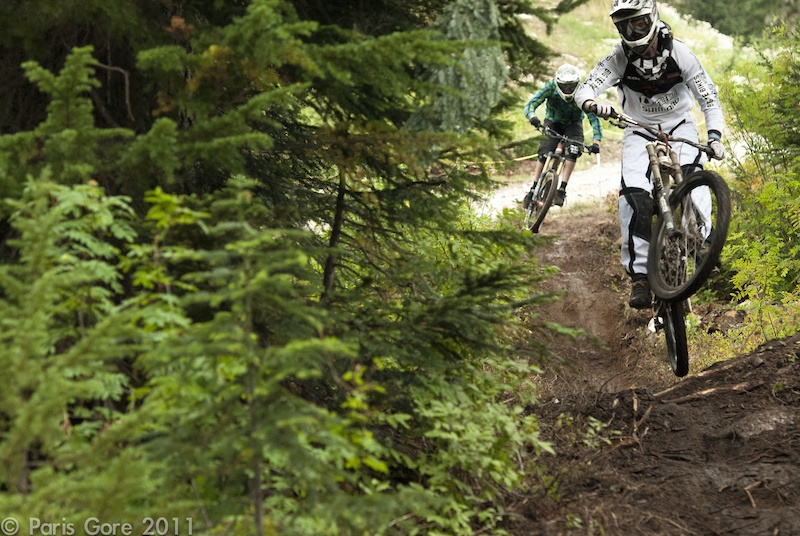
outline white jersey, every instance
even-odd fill
[[[713,82],[697,58],[686,45],[674,39],[671,55],[677,64],[681,81],[663,92],[649,95],[634,90],[624,84],[618,84],[617,89],[622,112],[641,123],[666,129],[687,118],[697,101],[705,117],[707,130],[723,132],[724,120],[717,89]],[[622,80],[629,63],[622,44],[618,43],[607,57],[600,59],[575,93],[575,101],[581,108],[586,100],[594,100],[606,90]]]

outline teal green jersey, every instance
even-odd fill
[[[524,114],[529,121],[537,108],[546,101],[546,113],[545,118],[555,123],[566,124],[582,122],[583,118],[587,117],[593,129],[593,138],[598,141],[602,140],[602,125],[598,117],[593,114],[584,113],[577,105],[574,100],[566,101],[561,97],[557,90],[555,81],[551,80],[529,100],[524,109]]]

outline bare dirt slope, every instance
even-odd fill
[[[540,380],[542,390],[541,405],[533,410],[541,419],[544,437],[553,441],[558,455],[541,458],[557,485],[552,486],[545,477],[531,484],[531,495],[519,498],[510,532],[517,536],[552,535],[800,535],[800,335],[771,343],[746,356],[742,356],[679,379],[669,370],[662,339],[646,330],[650,312],[632,311],[626,304],[630,288],[618,260],[618,223],[608,204],[579,214],[561,213],[545,221],[541,232],[559,237],[534,254],[562,271],[546,282],[546,290],[567,291],[565,297],[541,310],[541,316],[564,325],[582,328],[587,334],[574,340],[560,337],[552,346],[572,366],[546,373]]]

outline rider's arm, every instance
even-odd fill
[[[593,130],[593,141],[597,143],[601,142],[603,137],[602,130],[602,123],[596,115],[592,113],[585,113]]]
[[[622,49],[621,44],[617,44],[609,55],[599,60],[584,81],[579,87],[575,95],[575,103],[584,111],[586,111],[588,101],[594,102],[598,96],[611,87],[619,80],[624,72],[625,57]]]
[[[551,93],[551,86],[554,86],[552,80],[543,87],[529,100],[524,109],[524,115],[529,121],[534,114],[536,109],[546,100]]]
[[[720,137],[724,131],[724,119],[721,104],[716,86],[695,55],[682,43],[676,41],[673,53],[680,55],[676,59],[681,67],[684,78],[688,87],[697,101],[704,116],[708,133],[713,133]]]
[[[704,70],[689,80],[687,84],[691,90],[699,104],[705,118],[706,126],[708,132],[715,132],[721,136],[724,130],[724,118],[716,86],[708,75]]]

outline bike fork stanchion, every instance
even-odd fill
[[[652,180],[656,192],[661,192],[654,201],[658,204],[659,212],[666,215],[665,220],[666,226],[671,238],[675,230],[675,225],[669,203],[669,188],[662,177],[660,160],[655,148],[651,143],[646,146],[649,158],[651,170],[653,171]]]

